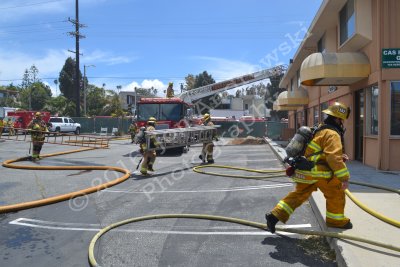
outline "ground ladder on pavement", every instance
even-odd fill
[[[159,149],[167,149],[192,145],[202,143],[212,142],[214,136],[216,136],[217,130],[215,126],[194,126],[196,127],[182,128],[166,129],[150,131],[145,131],[146,147],[150,148],[151,141],[154,137],[156,139],[159,145]]]
[[[108,147],[110,138],[105,137],[101,137],[84,135],[80,135],[60,133],[54,132],[49,133],[45,132],[45,140],[42,142],[44,143],[74,146],[96,148],[104,148]],[[16,129],[18,134],[12,135],[7,134],[3,133],[0,137],[0,140],[5,140],[20,141],[31,142],[32,141],[30,133],[33,130],[21,129]]]

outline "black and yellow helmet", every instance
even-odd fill
[[[207,113],[203,115],[203,120],[206,121],[210,119],[211,118],[209,113]]]
[[[156,118],[152,117],[150,117],[147,122],[148,125],[155,125],[157,121]]]
[[[344,104],[339,102],[336,102],[330,106],[326,109],[322,111],[324,113],[331,116],[339,118],[344,120],[348,119],[351,109],[345,105]]]

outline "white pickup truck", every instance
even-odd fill
[[[51,127],[49,128],[50,132],[73,132],[78,135],[79,133],[80,135],[81,126],[79,123],[75,123],[71,118],[67,117],[51,117],[49,121],[51,123]]]

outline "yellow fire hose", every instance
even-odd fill
[[[90,243],[88,251],[88,254],[90,265],[96,267],[100,266],[95,259],[94,250],[97,240],[103,235],[112,229],[126,224],[143,221],[150,220],[159,219],[176,218],[199,219],[207,220],[222,221],[248,226],[259,229],[264,230],[268,229],[266,224],[254,222],[236,218],[201,214],[159,214],[157,215],[152,215],[140,217],[132,218],[108,225],[108,226],[100,230],[93,238]],[[288,229],[280,226],[276,226],[276,230],[278,231],[294,233],[306,235],[314,235],[321,236],[351,240],[365,243],[373,245],[400,252],[400,247],[395,246],[355,236],[338,233],[330,232],[314,231],[298,229]]]
[[[236,178],[255,179],[259,179],[261,180],[269,178],[283,177],[286,175],[278,174],[273,175],[273,173],[283,173],[286,171],[284,170],[260,170],[252,169],[237,167],[220,165],[216,165],[212,164],[213,165],[203,165],[197,166],[193,168],[193,171],[198,173],[217,176],[229,177]],[[207,172],[199,169],[203,169],[204,168],[220,168],[238,170],[257,173],[269,173],[269,175],[259,176],[255,176],[235,175],[231,175],[212,172]]]
[[[207,172],[199,169],[208,168],[219,168],[239,170],[251,172],[264,173],[282,173],[286,171],[282,170],[256,170],[244,168],[235,167],[231,166],[215,165],[200,165],[202,166],[197,166],[193,168],[193,172],[194,171],[198,173],[217,176],[232,177],[236,178],[257,179],[261,179],[286,176],[284,175],[280,175],[258,176],[247,176],[224,174],[223,173]],[[347,188],[345,192],[348,197],[358,206],[365,211],[371,215],[387,223],[400,228],[400,221],[397,221],[379,213],[369,208],[358,200]],[[400,190],[372,184],[368,183],[348,181],[352,184],[377,188],[388,191],[394,192],[400,195]]]
[[[264,224],[236,218],[202,214],[160,214],[156,215],[152,215],[127,219],[107,226],[99,231],[92,239],[89,246],[88,255],[91,266],[100,266],[97,262],[94,255],[94,250],[96,243],[99,238],[110,230],[126,224],[147,220],[175,218],[200,219],[222,221],[244,225],[264,230],[268,229],[266,224]],[[193,168],[193,171],[203,174],[238,178],[255,179],[264,179],[285,176],[281,174],[272,174],[275,173],[282,173],[286,171],[282,170],[257,170],[230,166],[216,165],[201,165]],[[400,247],[356,236],[332,232],[314,231],[299,229],[290,229],[279,226],[275,226],[277,231],[294,233],[306,235],[312,235],[351,240],[360,242],[400,252]],[[204,171],[203,168],[218,168],[231,169],[259,173],[269,173],[269,175],[257,176],[231,175]],[[400,222],[394,220],[380,214],[368,208],[360,202],[347,190],[345,190],[346,194],[354,201],[354,203],[375,217],[395,226],[400,227]],[[400,191],[386,187],[358,182],[351,182],[351,183],[365,186],[369,186],[400,193]]]
[[[37,207],[67,200],[77,197],[96,192],[115,185],[120,183],[124,181],[130,177],[130,173],[127,169],[111,166],[36,166],[18,165],[12,163],[28,160],[28,157],[22,157],[24,158],[13,159],[4,161],[2,165],[8,168],[22,169],[37,170],[111,170],[125,174],[123,176],[108,182],[102,184],[77,191],[55,196],[43,199],[26,202],[15,204],[10,205],[0,206],[0,214],[22,210]],[[93,150],[93,148],[82,148],[84,149],[73,150],[50,154],[43,155],[42,158],[73,153],[85,151],[89,150]]]
[[[129,178],[130,174],[129,170],[112,166],[36,166],[18,165],[12,163],[28,160],[28,156],[21,158],[4,161],[2,165],[8,168],[38,170],[111,170],[125,174],[123,176],[109,182],[96,186],[73,192],[44,199],[4,206],[0,206],[0,214],[46,205],[66,200],[88,194],[107,188],[122,182]],[[129,219],[112,224],[104,228],[97,233],[90,242],[89,251],[89,261],[92,266],[99,266],[94,256],[94,248],[97,241],[102,235],[114,228],[130,223],[148,220],[172,218],[181,218],[211,220],[222,221],[244,225],[264,230],[267,230],[267,225],[260,223],[234,218],[219,216],[200,214],[160,214],[133,218]],[[238,178],[259,179],[264,179],[278,177],[283,177],[284,170],[258,170],[228,166],[218,165],[203,165],[192,168],[195,172],[205,174]],[[309,235],[314,235],[358,241],[400,252],[400,247],[395,246],[359,237],[338,233],[331,232],[313,231],[298,229],[287,229],[283,227],[277,226],[278,231]],[[357,200],[347,189],[345,192],[354,203],[375,217],[395,226],[400,228],[400,222],[389,218],[370,209]],[[259,173],[266,173],[269,175],[259,176],[230,175],[204,171],[203,168],[218,168],[231,169]],[[42,158],[85,151],[95,149],[93,148],[84,148],[81,149],[43,155]],[[400,194],[400,190],[369,184],[358,182],[349,182],[355,184],[374,187],[394,192]]]

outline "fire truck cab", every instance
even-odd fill
[[[151,117],[153,117],[157,119],[156,129],[184,128],[189,126],[192,120],[192,109],[191,105],[185,102],[182,99],[175,97],[171,98],[142,98],[137,104],[137,123],[138,127],[142,127],[146,125],[147,120]]]

